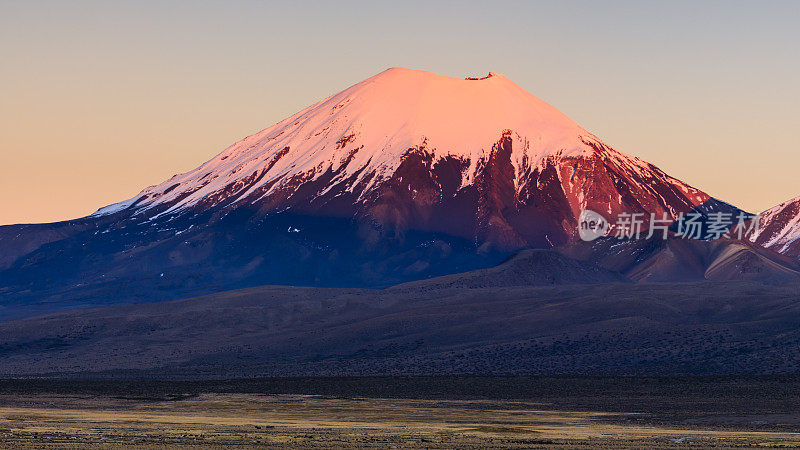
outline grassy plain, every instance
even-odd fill
[[[266,392],[274,389],[251,389],[265,392],[225,392],[232,384],[203,386],[175,382],[171,390],[117,389],[131,384],[103,385],[102,389],[86,389],[91,383],[67,393],[57,382],[58,389],[47,389],[45,381],[36,382],[42,389],[32,390],[30,384],[0,383],[0,447],[26,448],[124,447],[128,448],[255,447],[327,448],[340,447],[377,448],[570,448],[785,447],[800,447],[800,409],[795,408],[796,397],[781,395],[781,389],[794,389],[795,379],[728,379],[707,380],[687,379],[657,382],[660,387],[653,388],[654,380],[564,379],[520,379],[516,382],[536,382],[547,386],[529,391],[519,399],[494,399],[468,393],[450,398],[432,398],[423,390],[417,390],[427,398],[411,398],[401,393],[393,398],[371,398],[354,395],[328,395]],[[472,379],[469,385],[505,383],[514,379]],[[754,395],[755,400],[740,399],[736,386]],[[549,395],[565,389],[561,403]],[[363,379],[365,387],[381,382],[377,379]],[[334,380],[320,379],[320,385],[329,387]],[[704,383],[717,388],[691,390]],[[342,386],[361,384],[350,379]],[[620,386],[630,395],[620,397]],[[465,379],[452,379],[455,386]],[[595,389],[585,388],[594,381]],[[306,386],[313,391],[310,378]]]

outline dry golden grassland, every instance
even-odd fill
[[[758,446],[763,447],[800,446],[800,432],[742,426],[742,417],[718,416],[713,423],[654,424],[639,420],[639,414],[553,410],[540,403],[525,401],[336,398],[316,396],[202,393],[193,396],[156,399],[67,394],[0,394],[0,447],[30,448],[121,447],[151,448],[156,447],[183,448],[201,446],[216,448],[282,447],[305,448],[355,447],[366,448],[512,448],[517,447],[604,448],[645,447],[649,448]],[[757,422],[758,417],[745,418]]]

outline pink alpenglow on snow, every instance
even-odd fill
[[[392,68],[331,96],[254,135],[237,142],[200,167],[146,189],[132,199],[100,209],[94,215],[106,215],[126,210],[158,216],[183,213],[197,209],[250,207],[264,212],[291,210],[302,213],[368,218],[398,228],[446,232],[509,249],[535,245],[557,245],[577,237],[577,216],[587,208],[612,217],[623,211],[678,215],[708,200],[710,196],[669,176],[651,164],[612,149],[559,111],[497,72],[481,78],[454,78],[418,70]]]

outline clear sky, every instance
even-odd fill
[[[461,77],[500,72],[557,108],[615,148],[653,162],[668,173],[737,206],[756,212],[799,195],[800,143],[800,2],[726,1],[537,2],[335,1],[328,2],[72,1],[0,0],[0,224],[59,220],[84,216],[105,205],[129,198],[143,188],[201,164],[237,140],[266,127],[320,99],[395,65]]]

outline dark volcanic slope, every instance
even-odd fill
[[[793,373],[800,370],[800,303],[796,284],[780,286],[748,282],[705,282],[681,284],[612,284],[545,287],[463,288],[427,288],[424,284],[404,289],[372,290],[264,287],[228,292],[187,300],[69,312],[0,324],[0,376],[49,373],[83,375],[91,371],[107,375],[205,377],[309,375],[505,373],[563,374],[661,374]]]
[[[392,291],[414,289],[471,288],[526,286],[538,286],[624,282],[629,280],[617,272],[602,268],[589,261],[579,261],[554,251],[546,250],[523,250],[496,267],[443,276],[428,280],[405,283],[391,288]]]

